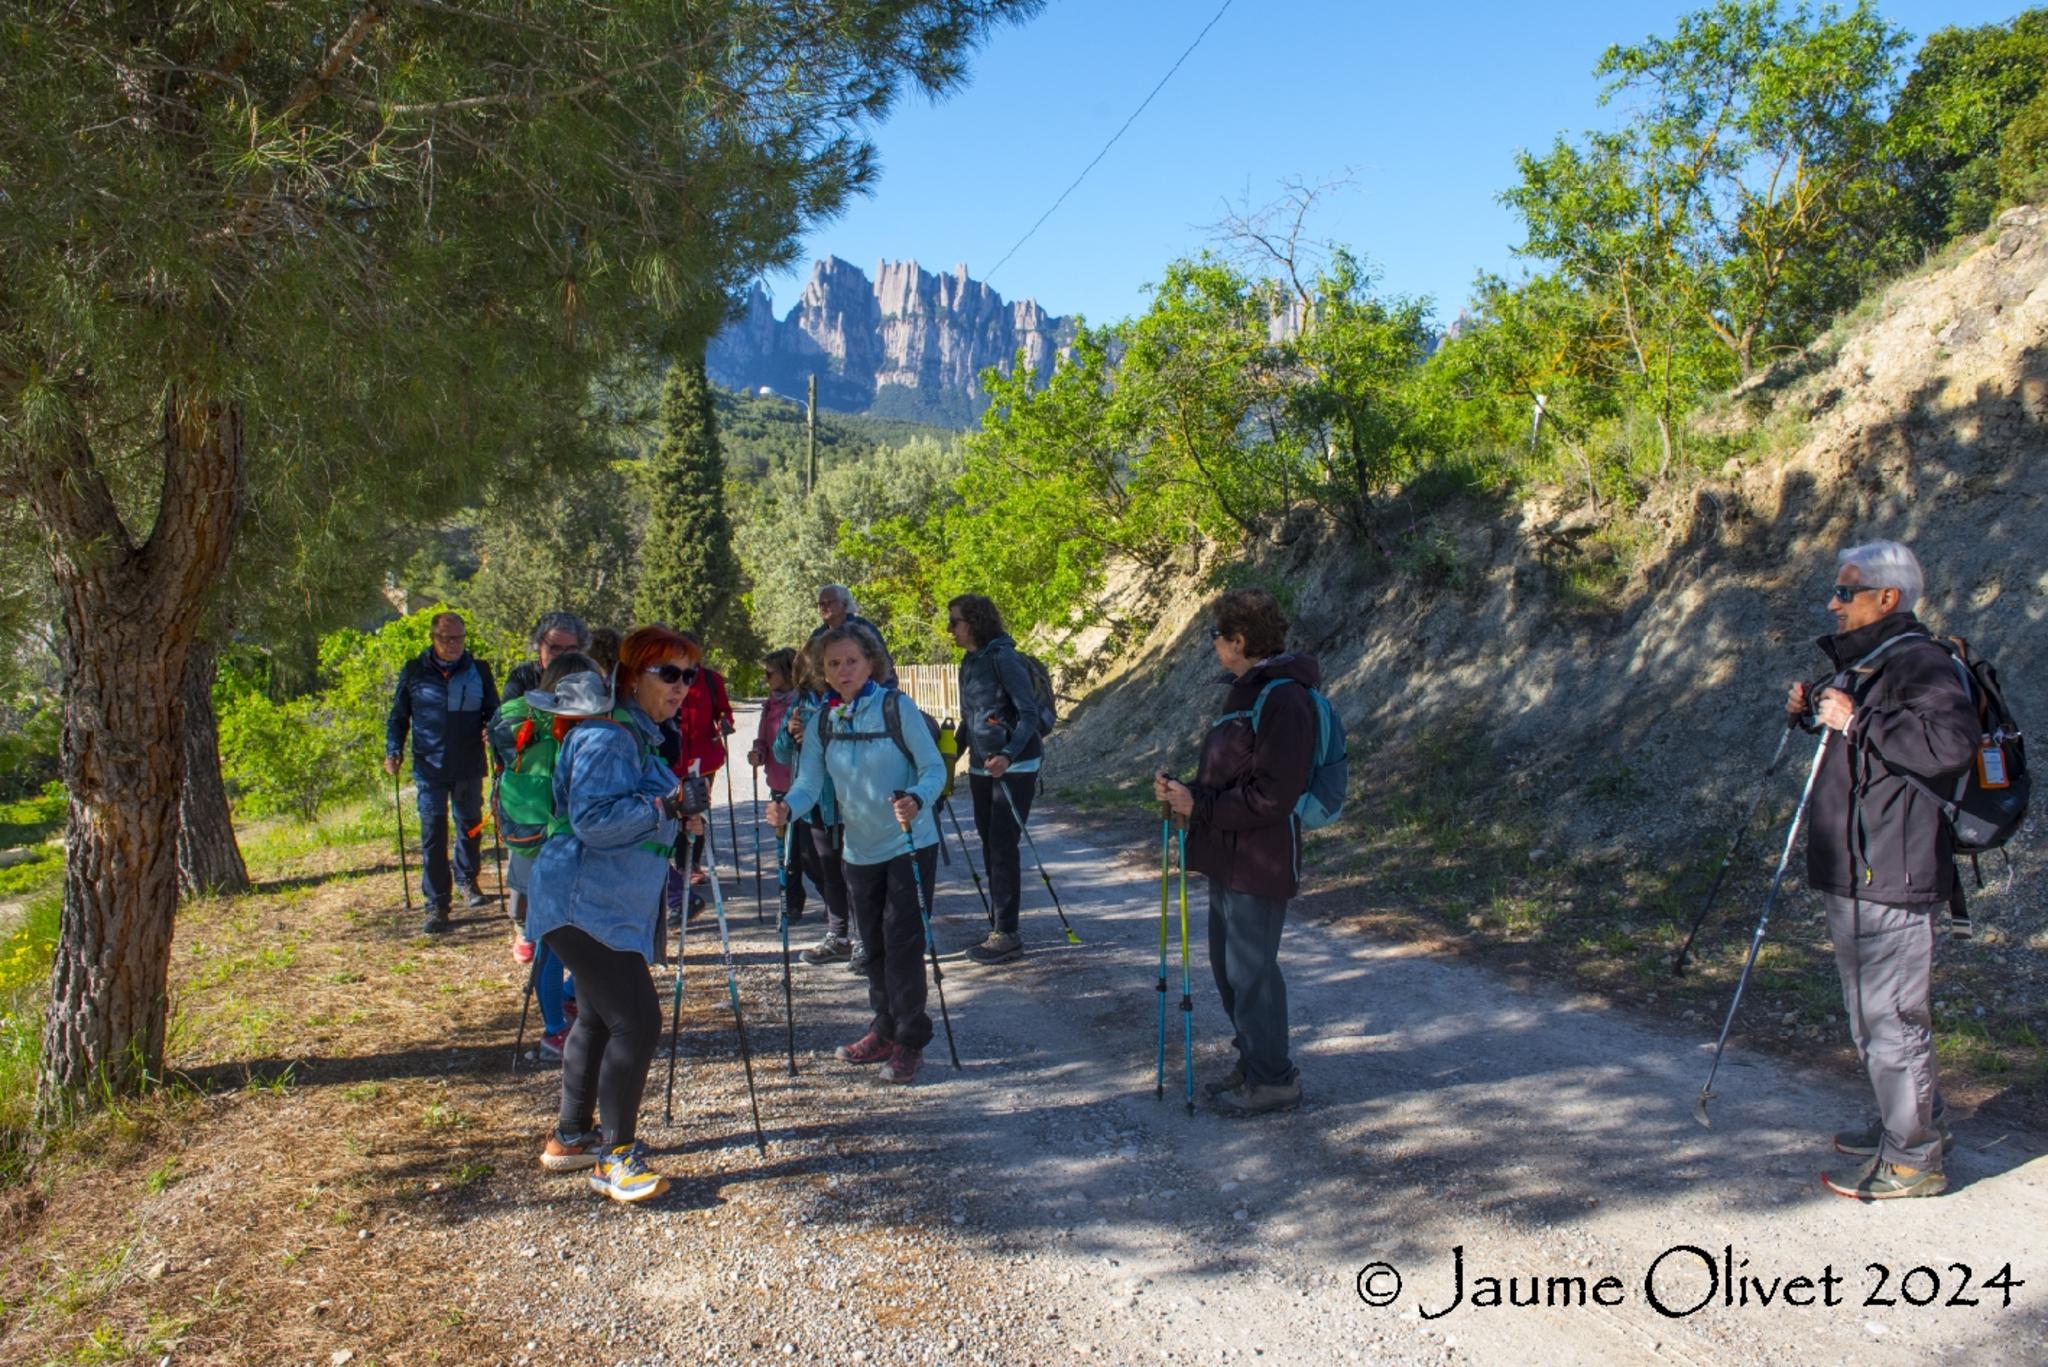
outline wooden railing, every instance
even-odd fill
[[[959,668],[954,665],[910,665],[897,668],[900,689],[909,695],[921,710],[942,721],[949,718],[957,720],[960,716]]]

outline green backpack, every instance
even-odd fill
[[[553,771],[561,745],[553,736],[551,718],[532,713],[523,696],[504,703],[491,723],[491,744],[502,765],[497,778],[496,805],[504,841],[512,854],[532,858],[545,842],[553,809]]]

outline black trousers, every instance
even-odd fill
[[[1021,831],[1009,805],[995,791],[999,783],[1007,789],[1019,815],[1028,818],[1038,783],[1038,773],[1008,774],[1000,780],[980,775],[969,775],[976,831],[982,843],[996,930],[1014,935],[1018,931],[1021,889],[1020,843]]]
[[[805,874],[809,876],[825,902],[827,933],[837,938],[847,938],[849,934],[848,884],[834,829],[808,821],[796,822],[792,864],[789,876],[789,904],[792,918],[806,906]]]
[[[557,1128],[564,1136],[589,1130],[595,1109],[607,1146],[631,1144],[662,1023],[659,1001],[645,959],[638,953],[611,949],[576,927],[562,926],[547,933],[543,941],[575,975],[579,1014],[564,1046],[562,1094]]]
[[[931,845],[917,851],[915,881],[909,852],[880,865],[844,864],[846,881],[855,926],[869,953],[867,969],[870,1007],[875,1013],[870,1029],[879,1036],[908,1048],[923,1049],[931,1040],[934,1028],[926,1010],[927,991],[924,930],[919,901],[919,879],[925,898],[930,896],[937,870],[937,846]]]

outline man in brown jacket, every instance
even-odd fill
[[[1841,551],[1829,605],[1839,629],[1817,642],[1834,669],[1819,693],[1809,727],[1841,733],[1828,748],[1812,790],[1807,851],[1808,879],[1825,904],[1851,1032],[1875,1092],[1879,1116],[1865,1128],[1836,1134],[1835,1149],[1867,1161],[1851,1176],[1824,1176],[1827,1187],[1841,1195],[1865,1201],[1934,1195],[1946,1189],[1942,1158],[1953,1142],[1943,1122],[1931,1028],[1931,975],[1938,910],[1947,904],[1954,877],[1952,834],[1936,801],[1921,788],[1946,794],[1975,759],[1981,726],[1956,661],[1911,613],[1923,589],[1923,572],[1912,551],[1899,542],[1879,541]],[[1787,700],[1793,716],[1807,714],[1810,686],[1795,682]]]

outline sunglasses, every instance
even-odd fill
[[[645,668],[642,672],[657,677],[665,684],[687,683],[693,681],[698,672],[696,667],[683,667],[668,662],[660,665]]]
[[[1858,593],[1883,591],[1880,586],[1838,584],[1833,587],[1832,596],[1835,601],[1845,604],[1852,603]]]

